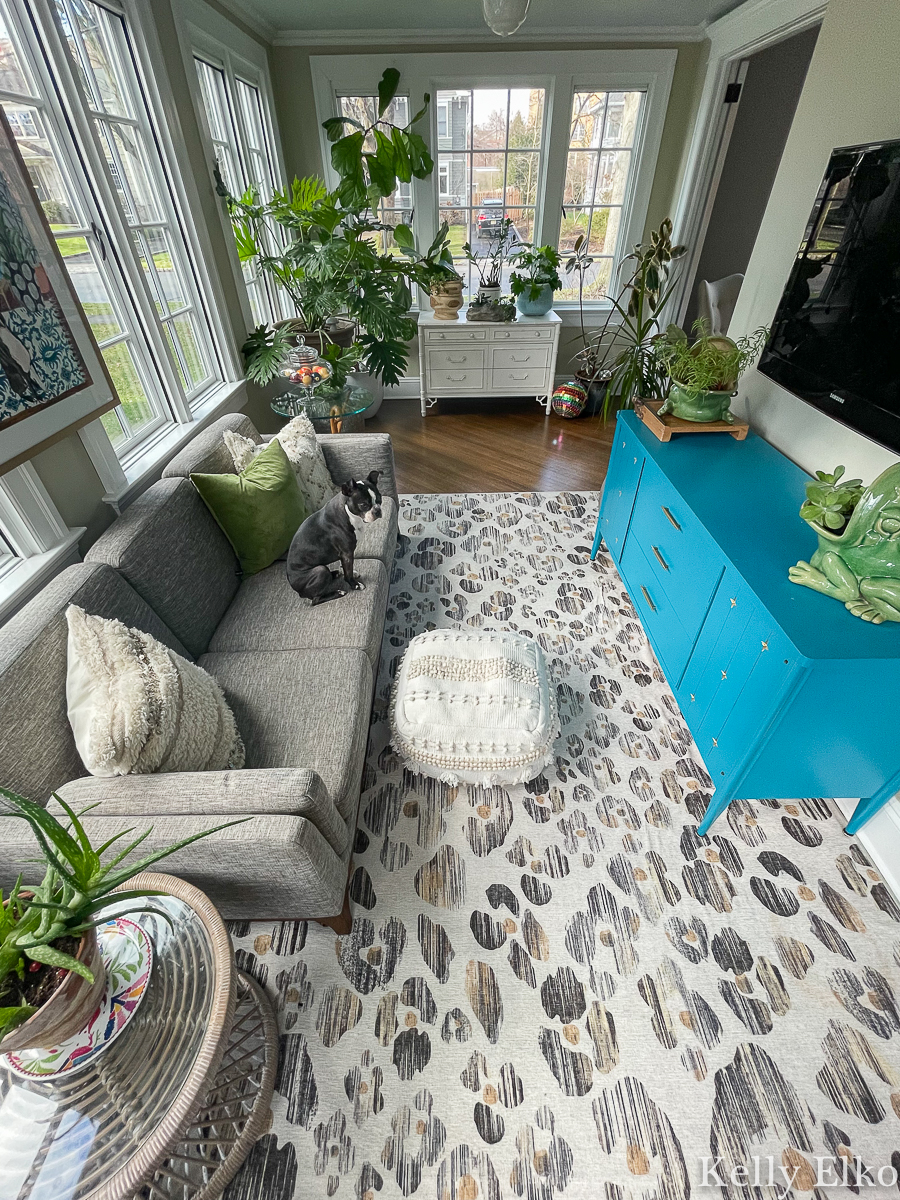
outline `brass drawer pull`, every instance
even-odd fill
[[[666,562],[658,549],[654,544],[650,547],[658,561],[665,571],[669,571],[669,566]]]
[[[666,506],[662,506],[662,510],[669,521],[676,530],[681,531],[681,526]]]
[[[654,613],[657,611],[657,607],[652,600],[646,588],[641,584],[641,590],[647,603],[651,609]]]

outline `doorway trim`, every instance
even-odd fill
[[[710,25],[707,30],[710,46],[705,77],[683,180],[673,218],[675,240],[688,246],[682,271],[670,303],[674,321],[682,322],[693,289],[703,243],[739,103],[725,104],[725,93],[729,84],[743,82],[747,57],[821,23],[828,0],[752,0]]]

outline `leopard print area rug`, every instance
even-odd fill
[[[266,986],[277,1007],[282,1039],[272,1123],[227,1191],[228,1200],[419,1197],[435,1200],[686,1200],[690,1195],[760,1200],[899,1195],[889,1173],[900,1168],[900,1019],[897,998],[900,910],[860,846],[843,832],[836,808],[826,799],[735,801],[706,838],[696,833],[712,784],[609,556],[590,562],[596,493],[404,496],[351,877],[354,929],[346,938],[304,922],[233,924],[238,963]],[[513,630],[538,640],[546,655],[563,725],[554,767],[526,786],[454,788],[406,773],[388,744],[387,711],[391,682],[410,638],[433,626]]]

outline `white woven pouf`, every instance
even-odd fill
[[[549,686],[545,660],[540,646],[531,639],[511,633],[434,630],[414,637],[405,653],[393,689],[390,718],[393,747],[407,768],[449,783],[513,785],[534,779],[553,759],[553,744],[560,731],[554,690]]]

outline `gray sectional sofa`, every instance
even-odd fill
[[[162,479],[140,496],[89,550],[84,563],[66,569],[0,630],[0,784],[44,803],[55,790],[76,810],[97,803],[84,822],[92,837],[101,842],[123,827],[154,828],[144,847],[152,849],[238,815],[251,820],[207,838],[167,860],[164,867],[201,887],[228,918],[330,918],[341,914],[353,842],[370,714],[397,531],[397,496],[390,439],[385,435],[330,435],[319,438],[332,476],[339,481],[380,469],[384,516],[361,534],[356,567],[367,588],[313,609],[290,590],[281,561],[242,582],[234,552],[188,478],[189,473],[234,471],[221,435],[226,428],[261,441],[248,417],[231,413],[197,436],[165,469]],[[146,631],[214,674],[233,708],[247,750],[245,770],[95,778],[87,775],[74,744],[66,713],[66,609],[71,603]],[[0,817],[0,886],[6,888],[35,849],[27,825],[13,817]]]

